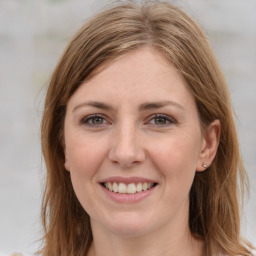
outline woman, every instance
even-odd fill
[[[239,190],[242,195],[248,179],[240,155],[236,131],[232,114],[229,93],[225,80],[203,33],[193,21],[177,7],[165,2],[137,4],[130,1],[112,7],[96,15],[85,24],[70,42],[54,72],[47,92],[42,123],[42,147],[47,169],[47,177],[43,202],[42,215],[45,234],[41,255],[142,255],[252,255],[251,246],[240,237]]]

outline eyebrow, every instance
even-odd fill
[[[85,102],[78,105],[74,107],[73,112],[77,109],[85,106],[89,106],[105,110],[113,110],[113,107],[112,106],[105,103],[93,101],[87,101],[89,102]]]
[[[154,102],[150,102],[146,103],[140,105],[139,110],[142,111],[154,109],[157,109],[170,105],[178,108],[184,110],[184,107],[178,103],[174,101],[167,100],[167,101]]]
[[[174,101],[166,100],[167,101],[152,102],[148,102],[144,103],[139,106],[139,111],[144,111],[148,110],[157,109],[170,105],[178,108],[182,110],[184,110],[184,107],[178,103]],[[87,106],[89,106],[97,108],[104,110],[111,110],[115,109],[111,105],[101,102],[93,101],[89,101],[80,104],[74,107],[73,112],[79,108]]]

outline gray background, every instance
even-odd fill
[[[101,8],[110,1],[88,0],[0,0],[0,256],[15,251],[20,251],[27,254],[32,253],[39,247],[37,240],[41,237],[40,214],[40,208],[42,184],[44,172],[40,148],[40,134],[39,129],[45,88],[49,81],[51,73],[66,44],[79,27],[83,24],[87,17]],[[243,222],[243,234],[256,245],[256,166],[255,162],[256,154],[256,17],[256,0],[185,0],[175,2],[184,8],[207,32],[209,39],[226,76],[230,89],[235,110],[239,121],[237,121],[241,148],[251,183],[251,197],[245,205],[245,214]]]

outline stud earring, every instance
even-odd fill
[[[201,165],[205,168],[207,168],[207,165],[204,163]]]

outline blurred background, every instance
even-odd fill
[[[16,251],[31,254],[37,250],[40,243],[36,240],[41,238],[40,211],[42,184],[44,176],[44,170],[40,147],[40,122],[45,90],[53,70],[67,43],[88,17],[110,2],[102,0],[0,0],[0,256]],[[198,22],[206,33],[222,67],[229,85],[237,118],[237,122],[241,148],[250,179],[251,185],[251,196],[245,205],[245,214],[243,220],[243,234],[256,245],[256,99],[256,0],[184,0],[182,1],[170,1],[180,6]]]

